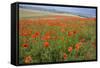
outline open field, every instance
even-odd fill
[[[51,13],[53,14],[47,13],[49,14],[44,13],[44,14],[39,13],[39,14],[30,12],[32,13],[29,14],[28,12],[23,12],[23,15],[21,15],[21,17],[19,23],[19,58],[19,63],[22,64],[36,63],[53,62],[71,61],[89,60],[93,60],[96,59],[96,19],[94,18],[84,18],[77,16],[69,14],[68,16],[63,14],[57,14]],[[27,15],[29,16],[25,16],[25,14]],[[22,11],[21,13],[22,14]]]

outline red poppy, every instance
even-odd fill
[[[36,38],[36,35],[34,34],[33,33],[32,38]]]
[[[24,32],[23,31],[22,36],[28,36],[28,33]]]
[[[68,36],[72,36],[73,34],[73,32],[71,30],[69,33],[68,31]]]
[[[68,49],[68,52],[72,52],[73,47],[72,49],[71,45]]]
[[[41,33],[38,32],[36,32],[35,35],[37,36]]]
[[[25,48],[26,48],[30,45],[26,44],[21,45]]]
[[[50,35],[47,35],[46,38],[49,39],[50,39]]]
[[[41,33],[37,32],[33,34],[32,37],[33,38],[35,38]]]
[[[32,30],[31,29],[27,29],[23,28],[22,30],[21,27],[19,31],[21,31],[18,33],[22,36],[29,36],[32,32]]]
[[[42,40],[49,40],[50,39],[50,35],[46,35],[42,37]]]
[[[74,30],[73,33],[74,34],[76,34],[78,32]]]
[[[27,63],[31,63],[32,61],[32,57],[31,56],[27,56],[24,58],[24,62]]]
[[[75,49],[78,51],[82,43],[80,42],[75,45]]]
[[[47,47],[49,46],[49,42],[44,42],[44,46]]]
[[[63,55],[64,60],[67,59],[67,54],[65,52]]]

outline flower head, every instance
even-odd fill
[[[32,37],[33,38],[34,38],[38,37],[40,33],[38,32],[37,32],[33,34]]]
[[[78,32],[75,30],[74,29],[73,34],[76,34]]]
[[[27,56],[24,58],[24,62],[27,63],[31,63],[32,61],[32,57],[31,56]]]
[[[26,44],[21,45],[25,48],[26,48],[30,45]]]
[[[68,52],[72,52],[73,48],[71,46],[68,48]]]
[[[71,30],[69,33],[68,31],[68,36],[72,36],[73,34],[73,32]]]
[[[32,38],[36,38],[37,37],[34,33],[32,36]]]
[[[65,52],[63,55],[64,60],[67,59],[67,54]]]
[[[49,42],[44,42],[44,46],[47,47],[49,46]]]
[[[35,35],[37,36],[41,33],[38,32],[36,32]]]
[[[82,43],[80,42],[75,45],[75,49],[78,51]]]

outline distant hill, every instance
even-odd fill
[[[93,16],[87,14],[87,15],[82,14],[78,13],[65,11],[60,11],[59,9],[59,11],[55,9],[48,9],[40,7],[36,7],[32,6],[33,7],[29,6],[31,7],[27,6],[20,6],[20,8],[28,10],[35,11],[40,12],[38,11],[42,12],[51,13],[64,14],[70,14],[72,17],[73,15],[76,16],[84,17],[88,18]]]

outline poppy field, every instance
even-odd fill
[[[43,15],[45,16],[35,18],[31,17],[25,18],[21,18],[19,21],[19,64],[23,64],[38,63],[56,62],[73,61],[91,60],[95,60],[96,58],[96,18],[89,18],[74,16],[55,15],[49,15],[47,16]]]

